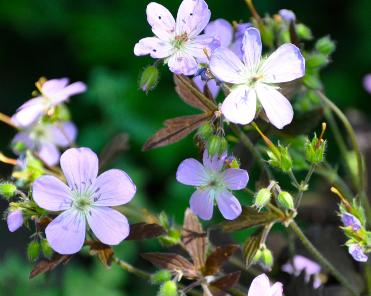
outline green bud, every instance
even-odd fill
[[[279,144],[278,145],[277,150],[274,152],[270,150],[267,151],[268,157],[269,157],[269,161],[268,161],[272,166],[280,169],[284,172],[286,172],[292,169],[292,159],[289,153],[288,148]]]
[[[320,53],[314,53],[316,54],[312,54],[306,57],[305,61],[306,65],[306,68],[310,69],[311,68],[318,68],[326,66],[329,62],[328,56]]]
[[[316,44],[315,45],[316,50],[321,53],[326,55],[330,55],[335,51],[336,47],[335,42],[331,40],[331,39],[328,35],[317,40]]]
[[[210,156],[219,155],[220,155],[227,150],[228,144],[227,140],[223,137],[215,135],[211,137],[210,138],[207,144],[207,149]]]
[[[178,230],[174,228],[170,228],[167,232],[167,235],[163,236],[160,237],[159,240],[163,245],[168,247],[176,245],[180,243],[181,237],[181,232]]]
[[[262,252],[260,249],[258,249],[253,259],[253,263],[257,263],[259,262],[261,258]]]
[[[305,150],[306,160],[311,163],[313,164],[317,164],[322,162],[324,158],[325,153],[327,144],[327,142],[322,140],[319,144],[318,142],[319,140],[315,134],[311,142],[308,138],[305,146]]]
[[[152,284],[161,284],[167,281],[170,281],[172,276],[170,272],[167,270],[161,270],[151,275],[151,280]]]
[[[172,281],[168,281],[161,285],[160,289],[158,293],[158,296],[178,296],[177,287],[176,283]]]
[[[0,195],[1,195],[8,199],[12,197],[16,194],[17,188],[13,183],[7,182],[3,182],[5,183],[0,184]]]
[[[259,190],[255,197],[254,206],[258,208],[259,210],[266,206],[270,201],[272,195],[270,190],[266,188],[263,188]]]
[[[204,140],[208,140],[213,134],[213,128],[212,126],[209,122],[204,124],[198,129],[198,135]]]
[[[140,89],[146,93],[147,93],[152,90],[157,86],[159,79],[159,71],[157,67],[152,65],[146,67],[142,73],[140,78],[139,85]]]
[[[264,269],[271,270],[272,266],[273,266],[274,260],[272,252],[268,249],[267,248],[263,248],[263,249],[261,252],[260,260],[259,260],[261,265],[262,265]]]
[[[299,38],[302,39],[307,40],[311,40],[313,38],[311,30],[308,27],[303,24],[298,24],[294,27],[296,28],[296,32]]]
[[[46,258],[50,258],[52,256],[53,252],[53,250],[46,239],[42,239],[40,243],[42,252],[43,254]]]
[[[19,153],[20,153],[24,152],[27,148],[27,147],[21,140],[20,142],[16,142],[12,145],[14,150],[15,151]]]
[[[27,255],[30,261],[34,261],[39,257],[40,251],[40,245],[38,241],[33,240],[28,244],[27,251]]]
[[[318,73],[306,73],[306,74],[303,79],[303,81],[304,85],[311,89],[322,89],[322,84],[318,75]]]
[[[294,208],[294,203],[292,195],[288,192],[284,191],[281,191],[278,196],[277,199],[278,203],[284,208],[286,209],[293,210]]]

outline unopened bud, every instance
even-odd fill
[[[259,210],[266,206],[270,201],[272,195],[270,190],[266,188],[263,188],[259,190],[255,197],[254,206]]]
[[[288,192],[284,191],[281,191],[278,196],[277,199],[278,202],[283,208],[291,210],[294,209],[294,203],[292,195]]]
[[[212,125],[208,122],[204,124],[198,129],[198,135],[204,140],[208,140],[213,134],[213,129]]]
[[[172,281],[168,281],[161,285],[160,289],[158,293],[158,296],[178,296],[177,287],[176,283]]]
[[[171,273],[167,270],[161,270],[151,275],[151,282],[154,284],[161,284],[163,283],[171,280]]]
[[[37,240],[36,242],[35,240],[29,243],[27,249],[27,255],[30,261],[34,261],[39,257],[40,251],[40,245]]]
[[[332,54],[335,51],[336,47],[335,42],[331,40],[329,36],[325,36],[317,40],[315,47],[317,51],[323,54],[328,55]]]
[[[281,147],[280,143],[275,151],[267,151],[267,153],[270,159],[268,162],[274,167],[276,167],[280,169],[284,172],[290,171],[291,170],[293,165],[291,157],[288,150],[288,147],[282,146]]]
[[[17,188],[13,183],[5,182],[0,184],[0,195],[1,195],[8,199],[8,198],[14,197],[17,191]]]
[[[44,239],[40,241],[41,249],[41,250],[43,254],[46,258],[50,258],[52,256],[53,252],[53,250],[50,245],[46,239]]]
[[[309,69],[318,68],[326,66],[329,62],[329,60],[328,56],[321,53],[314,53],[316,54],[312,54],[306,57],[305,61],[306,63],[306,68]]]
[[[146,93],[147,93],[152,90],[157,86],[159,79],[159,72],[158,68],[152,65],[146,67],[142,73],[141,76],[139,83],[140,89]]]
[[[294,27],[296,28],[296,32],[299,38],[302,39],[307,40],[311,40],[313,38],[311,30],[308,27],[303,24],[298,24]]]
[[[311,141],[308,139],[305,145],[305,150],[306,160],[311,163],[313,164],[317,164],[322,162],[324,158],[325,153],[327,144],[326,140],[318,139],[316,135],[315,135]]]
[[[264,269],[269,270],[271,270],[272,266],[273,266],[274,260],[272,252],[269,249],[265,248],[261,251],[260,263]]]
[[[211,137],[210,138],[207,144],[207,149],[210,156],[219,155],[220,155],[226,151],[228,146],[228,144],[227,140],[223,137],[215,135]]]
[[[317,73],[308,73],[304,76],[303,81],[304,85],[311,89],[320,89],[323,87],[320,79]]]

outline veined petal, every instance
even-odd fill
[[[67,255],[76,253],[81,250],[85,240],[86,224],[84,214],[81,212],[73,209],[69,209],[61,214],[50,223],[45,230],[46,237],[51,247],[58,253],[63,255]]]
[[[251,284],[248,292],[248,296],[271,296],[270,289],[270,283],[268,277],[264,274],[258,275],[260,276],[255,277]]]
[[[232,25],[226,20],[221,18],[211,22],[206,26],[205,30],[205,34],[216,38],[220,41],[220,46],[223,47],[228,47],[231,45],[233,37],[233,29]]]
[[[246,67],[252,72],[256,71],[258,65],[260,61],[262,49],[262,46],[260,34],[259,30],[253,27],[251,27],[246,29],[242,42],[242,47],[243,57]]]
[[[87,88],[85,84],[82,82],[76,82],[67,86],[61,90],[55,93],[48,96],[51,100],[53,106],[60,104],[69,99],[69,97],[78,94],[85,92]]]
[[[203,161],[204,167],[217,172],[221,171],[224,165],[226,157],[227,157],[227,153],[225,152],[221,155],[220,156],[216,154],[217,155],[211,156],[209,155],[207,150],[205,148],[203,155]]]
[[[247,81],[246,68],[240,59],[230,50],[226,48],[217,48],[212,54],[210,60],[210,70],[219,80],[235,84],[242,84]]]
[[[112,169],[105,172],[98,176],[93,186],[94,190],[94,206],[117,206],[128,203],[134,196],[136,192],[136,187],[131,179],[124,171],[116,169]]]
[[[193,212],[200,218],[204,220],[210,220],[212,217],[213,213],[214,201],[214,197],[211,195],[209,190],[205,190],[199,189],[193,193],[190,199],[190,207]]]
[[[63,172],[66,178],[67,182],[71,189],[84,189],[95,181],[98,173],[98,160],[97,156],[91,149],[87,148],[70,148],[62,154],[60,160],[60,164]]]
[[[55,144],[51,143],[42,143],[39,148],[37,152],[38,155],[43,162],[49,166],[54,166],[57,164],[58,164],[60,157],[60,153],[58,149]]]
[[[261,70],[263,74],[263,82],[268,83],[278,83],[291,81],[303,77],[305,74],[305,60],[302,55],[298,47],[292,44],[288,43],[281,46],[268,57],[264,62],[262,66]]]
[[[61,147],[66,147],[70,145],[75,141],[77,134],[77,129],[75,125],[71,122],[65,122],[61,123],[57,123],[50,126],[49,132],[51,136],[53,143]]]
[[[169,40],[175,37],[175,22],[174,18],[167,8],[155,2],[152,2],[147,5],[146,13],[147,15],[147,22],[151,25],[153,33],[161,39],[164,40]]]
[[[198,35],[205,28],[209,22],[211,14],[207,4],[204,0],[183,0],[178,10],[176,22],[176,34],[180,35],[186,32],[189,37],[194,37]]]
[[[117,245],[128,236],[129,232],[129,226],[127,218],[123,215],[117,211],[108,207],[91,207],[86,215],[86,217],[89,225],[95,236],[103,243],[109,245]]]
[[[224,178],[224,183],[226,184],[228,189],[233,190],[239,190],[245,188],[248,182],[249,178],[249,176],[246,170],[240,169],[230,168],[226,170],[225,169],[223,180]]]
[[[256,112],[256,94],[255,90],[250,88],[246,86],[236,86],[231,92],[225,99],[222,105],[221,109],[222,113],[228,121],[244,125],[250,123],[254,119]]]
[[[185,52],[177,52],[171,56],[168,61],[168,64],[170,71],[176,74],[193,75],[197,72],[198,68],[198,64],[195,58],[189,54]]]
[[[149,54],[152,58],[164,58],[169,57],[172,53],[172,47],[169,42],[165,41],[162,40],[156,37],[149,37],[141,39],[135,46],[134,49],[134,54],[138,56],[147,55]]]
[[[177,181],[181,183],[186,185],[197,186],[203,186],[207,185],[208,179],[207,173],[204,167],[200,162],[195,159],[191,158],[182,161],[177,170],[176,177]]]
[[[34,200],[38,206],[49,211],[61,211],[66,210],[70,208],[72,204],[72,197],[71,192],[67,185],[60,180],[53,176],[45,175],[40,177],[33,183],[32,190],[32,196]]]
[[[44,98],[42,97],[37,97],[35,98],[30,100],[23,104],[12,117],[12,121],[16,126],[24,128],[28,127],[41,117],[43,113],[47,108],[46,102]]]
[[[263,107],[266,114],[269,120],[276,128],[281,129],[292,121],[293,117],[293,109],[290,102],[278,91],[274,88],[265,84],[259,83],[256,89],[258,98]]]
[[[241,214],[242,210],[240,203],[236,197],[230,192],[226,190],[221,192],[216,195],[216,201],[219,209],[224,218],[228,220],[233,220],[235,219]]]
[[[214,42],[215,38],[204,34],[198,36],[191,40],[185,45],[186,49],[185,49],[187,53],[188,53],[192,56],[197,58],[207,60],[207,57],[211,55],[211,53],[214,48]],[[206,50],[207,54],[206,56],[205,52]]]

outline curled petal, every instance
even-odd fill
[[[233,190],[239,190],[245,188],[248,182],[249,178],[249,176],[246,170],[241,169],[229,168],[224,173],[224,177],[223,175],[224,182],[227,186],[228,189]]]
[[[214,197],[211,195],[209,190],[205,190],[199,189],[193,193],[190,200],[190,207],[193,212],[200,218],[204,220],[210,220],[212,217],[213,213],[214,201]]]
[[[235,219],[241,214],[242,210],[240,203],[236,197],[231,193],[228,191],[223,191],[216,195],[216,201],[219,209],[224,218],[228,220],[233,220]]]
[[[166,41],[164,41],[156,37],[148,37],[142,39],[135,45],[134,50],[134,54],[138,56],[146,55],[150,55],[153,58],[164,58],[169,57],[172,53],[172,46]]]
[[[198,64],[196,60],[193,56],[188,53],[182,52],[177,52],[170,57],[168,61],[168,64],[170,71],[176,74],[193,75],[197,72],[198,68]]]
[[[249,27],[244,33],[244,35],[242,43],[242,48],[243,56],[245,64],[249,70],[254,71],[255,71],[260,61],[262,49],[262,46],[260,34],[259,30],[253,27]]]
[[[152,2],[147,5],[146,14],[147,12],[147,22],[151,25],[153,33],[161,39],[164,40],[169,40],[175,36],[175,21],[172,15],[166,7],[154,2]]]
[[[204,167],[200,162],[195,159],[190,158],[183,161],[179,166],[177,171],[176,176],[177,181],[181,183],[186,185],[197,186],[204,186],[208,183],[207,173]]]

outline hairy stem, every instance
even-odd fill
[[[127,271],[141,278],[148,280],[151,278],[151,274],[145,271],[141,270],[122,260],[116,257],[113,257],[113,262],[115,262],[118,266]]]

